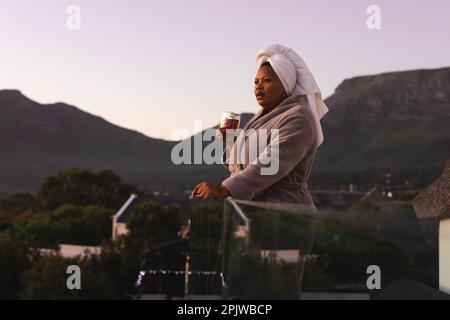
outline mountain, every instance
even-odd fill
[[[172,172],[170,165],[170,151],[175,142],[149,138],[135,131],[125,129],[114,125],[101,118],[82,111],[76,107],[61,103],[44,105],[36,103],[15,90],[2,90],[0,95],[0,147],[2,154],[0,161],[0,192],[33,191],[46,176],[53,174],[64,168],[73,166],[92,169],[111,168],[119,174],[127,181],[136,183],[144,188],[163,186]]]
[[[450,157],[450,67],[431,70],[417,70],[351,78],[343,81],[326,101],[331,111],[321,120],[325,139],[317,154],[312,179],[315,184],[329,184],[355,176],[371,178],[385,172],[406,172],[414,176],[429,175],[429,179],[434,178],[429,173],[438,175]],[[35,191],[42,179],[64,168],[73,166],[92,169],[111,168],[128,182],[135,183],[142,188],[152,190],[164,189],[183,190],[191,187],[201,180],[210,180],[217,183],[229,174],[221,165],[173,165],[171,159],[171,151],[176,142],[150,138],[137,132],[116,126],[101,118],[64,103],[57,103],[44,105],[33,101],[16,90],[0,90],[0,148],[2,152],[0,160],[0,194],[22,191]],[[247,113],[240,117],[243,126],[253,114]]]
[[[326,139],[318,151],[315,169],[319,172],[356,171],[375,169],[394,170],[426,170],[436,168],[442,169],[450,156],[450,67],[432,70],[419,70],[387,73],[371,76],[363,76],[345,80],[338,86],[333,95],[325,100],[331,111],[322,119],[322,126]]]
[[[312,175],[313,184],[323,186],[343,182],[335,180],[353,180],[355,176],[359,182],[371,182],[385,173],[396,174],[397,183],[407,179],[416,181],[423,185],[435,180],[450,157],[450,67],[432,70],[417,70],[385,73],[377,75],[356,77],[344,80],[330,97],[325,100],[330,110],[321,121],[325,139],[317,153]]]

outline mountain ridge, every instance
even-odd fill
[[[345,79],[325,101],[330,110],[321,121],[325,139],[318,150],[311,180],[320,180],[322,176],[336,177],[343,172],[353,173],[370,171],[429,170],[440,171],[450,156],[450,67],[435,69],[425,69],[386,73]],[[177,142],[149,137],[137,131],[116,126],[103,118],[84,111],[72,105],[61,102],[40,104],[23,95],[19,90],[0,90],[0,150],[5,150],[0,163],[0,193],[23,191],[34,191],[44,177],[67,167],[75,166],[94,170],[104,168],[112,168],[128,182],[135,183],[144,189],[162,189],[166,188],[189,189],[200,179],[218,182],[229,174],[222,165],[173,165],[170,158],[171,149]],[[241,127],[254,115],[243,112]]]

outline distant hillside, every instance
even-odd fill
[[[2,155],[0,162],[0,191],[8,192],[12,190],[33,190],[41,181],[43,177],[56,172],[63,168],[71,166],[96,169],[105,167],[112,168],[126,179],[144,186],[165,182],[163,176],[168,167],[172,142],[149,138],[137,132],[121,128],[110,123],[101,118],[82,111],[73,106],[62,103],[43,105],[36,103],[15,90],[2,90],[0,94],[0,147]]]
[[[318,184],[356,175],[363,176],[377,175],[383,172],[407,172],[417,176],[440,171],[450,156],[450,67],[433,70],[419,70],[358,77],[344,80],[326,101],[331,111],[321,120],[326,139],[317,154],[313,174],[313,182]],[[2,155],[0,162],[0,194],[22,191],[34,191],[44,177],[70,166],[93,169],[112,168],[128,182],[135,183],[144,189],[184,190],[191,187],[202,178],[218,182],[229,174],[221,165],[173,165],[169,157],[175,142],[150,138],[137,132],[116,126],[100,118],[63,103],[44,105],[34,102],[15,90],[1,90],[0,96],[0,148]],[[242,126],[246,123],[253,114],[242,114]]]
[[[323,128],[326,139],[320,150],[316,164],[317,171],[356,170],[375,168],[406,168],[421,169],[433,167],[443,167],[450,156],[450,67],[434,70],[421,70],[389,73],[372,76],[357,77],[343,81],[332,96],[325,100],[331,110],[323,119]]]

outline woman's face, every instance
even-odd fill
[[[268,111],[270,111],[274,108],[280,103],[288,97],[288,96],[280,80],[270,65],[264,63],[259,69],[255,77],[254,86],[254,93],[257,101],[259,105]]]

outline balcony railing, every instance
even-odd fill
[[[363,299],[376,298],[387,285],[398,280],[410,279],[432,288],[438,288],[438,243],[436,222],[417,220],[412,207],[401,208],[392,213],[369,207],[349,210],[345,212],[318,211],[292,204],[268,203],[248,201],[237,201],[229,198],[223,202],[195,200],[192,207],[188,233],[189,249],[186,253],[186,267],[178,274],[184,285],[186,298],[257,299]]]

